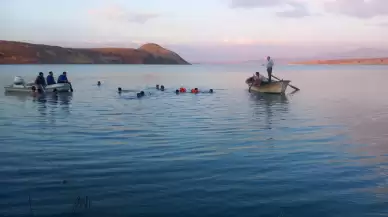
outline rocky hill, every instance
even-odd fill
[[[66,48],[54,46],[8,41],[0,41],[0,64],[190,64],[174,52],[155,44],[146,44],[137,49],[127,48],[100,48],[86,49]]]

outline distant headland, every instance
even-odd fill
[[[10,41],[6,41],[0,40],[0,64],[164,64],[187,65],[191,64],[174,52],[152,43],[146,44],[136,49],[130,48],[92,48],[88,49],[78,48],[67,48],[56,46]]]
[[[347,59],[343,59],[323,60],[311,60],[295,62],[291,62],[290,64],[310,65],[323,65],[321,64],[330,65],[388,65],[388,57],[383,57],[385,58],[367,58]]]

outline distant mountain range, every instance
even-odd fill
[[[318,59],[354,59],[371,58],[375,58],[388,57],[388,50],[381,49],[367,48],[360,48],[358,49],[357,49],[345,52],[337,52],[322,54],[315,57],[313,58]]]
[[[367,48],[362,48],[358,49],[344,52],[337,52],[320,54],[315,56],[308,57],[286,58],[273,58],[277,64],[384,64],[384,65],[388,64],[388,50],[381,49]],[[260,60],[250,60],[241,62],[243,63],[266,64],[265,58]]]
[[[0,41],[0,64],[190,64],[174,52],[152,43],[146,44],[137,49],[129,48],[87,48],[83,49],[79,48],[66,48],[62,47],[11,41]]]

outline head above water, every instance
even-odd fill
[[[179,90],[178,89],[174,92],[177,94],[179,94]]]
[[[213,93],[213,89],[211,89],[210,88],[209,93]]]
[[[118,92],[121,93],[122,92],[122,88],[120,87],[118,87]]]
[[[157,84],[156,87],[156,89],[159,89],[159,84]]]
[[[160,89],[161,89],[163,92],[165,88],[164,85],[163,86],[162,84]]]
[[[146,92],[142,91],[140,92],[141,96],[144,96],[146,94],[144,93]]]
[[[101,85],[101,82],[99,81],[98,80],[97,85]]]

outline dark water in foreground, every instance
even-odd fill
[[[0,216],[234,216],[353,216],[388,216],[388,91],[386,87],[388,67],[318,67],[284,66],[276,69],[275,74],[290,80],[303,91],[285,96],[250,95],[243,81],[256,69],[252,66],[57,66],[0,66],[0,85],[4,86],[11,82],[16,74],[31,80],[36,72],[53,70],[58,75],[62,70],[67,70],[75,88],[74,94],[40,97],[0,93]],[[120,96],[115,92],[118,86],[128,89],[145,89],[156,84],[164,84],[168,89],[164,93],[146,89],[153,94],[141,100],[134,99],[135,93],[127,93]],[[214,94],[176,95],[171,92],[180,85],[216,90]],[[100,88],[95,85],[99,79],[103,84]]]

